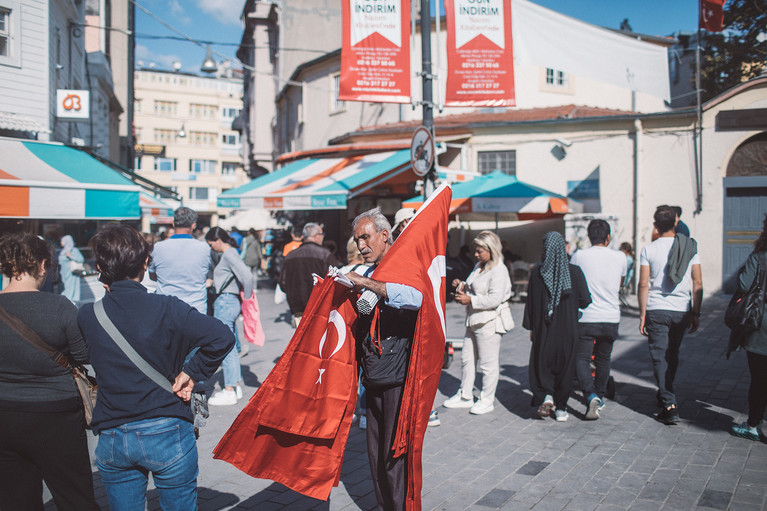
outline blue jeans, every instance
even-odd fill
[[[689,312],[662,310],[648,310],[646,313],[645,328],[647,332],[649,349],[658,390],[659,402],[666,408],[676,404],[676,400],[673,385],[679,362],[679,352],[684,335],[690,320]]]
[[[214,317],[220,320],[236,334],[235,322],[241,311],[241,305],[239,299],[236,295],[229,293],[223,293],[214,301]],[[234,346],[223,360],[222,365],[225,387],[234,387],[242,380],[239,356],[237,351]]]
[[[145,509],[148,473],[152,473],[155,486],[159,493],[159,502],[164,511],[185,511],[197,509],[198,456],[193,425],[185,420],[174,418],[160,418],[134,422],[101,431],[95,453],[97,464],[108,498],[111,511],[141,511]]]

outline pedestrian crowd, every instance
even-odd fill
[[[96,269],[107,292],[104,300],[77,308],[84,258],[69,235],[61,237],[58,256],[43,239],[31,234],[8,234],[0,238],[0,269],[6,281],[0,292],[0,489],[0,509],[40,509],[44,480],[60,510],[96,510],[85,431],[86,426],[99,436],[95,459],[112,509],[144,509],[148,474],[152,474],[163,509],[196,510],[197,461],[196,436],[207,415],[207,406],[232,406],[244,398],[237,324],[243,302],[254,293],[263,267],[262,234],[251,228],[245,236],[213,226],[197,239],[197,213],[183,206],[174,212],[173,231],[161,240],[124,225],[109,224],[90,238]],[[698,330],[703,292],[699,250],[676,206],[658,206],[653,217],[653,242],[642,248],[637,261],[630,243],[613,250],[610,226],[605,220],[593,219],[586,228],[591,246],[569,254],[562,234],[550,231],[543,239],[540,262],[528,270],[523,327],[530,331],[529,385],[534,418],[568,421],[568,400],[576,389],[586,398],[585,420],[599,420],[611,391],[610,361],[614,341],[618,338],[621,310],[636,275],[640,333],[646,337],[657,390],[657,420],[670,426],[680,422],[674,379],[680,363],[680,348],[686,332]],[[393,458],[392,446],[404,384],[409,349],[423,297],[417,289],[400,283],[375,280],[376,267],[417,212],[406,208],[396,212],[393,227],[377,207],[354,218],[343,267],[325,241],[324,226],[310,221],[285,245],[276,294],[284,293],[296,329],[307,307],[315,280],[335,265],[352,282],[354,292],[375,294],[374,314],[360,314],[355,335],[359,368],[358,426],[366,430],[370,465],[376,496],[382,509],[404,509],[407,474],[405,457]],[[510,278],[518,267],[496,233],[482,230],[473,241],[474,266],[449,281],[452,299],[466,308],[460,387],[441,405],[479,415],[493,412],[500,371],[499,353],[503,335],[515,327],[509,304],[519,285]],[[767,322],[735,341],[747,352],[750,377],[748,420],[731,428],[734,436],[766,441],[760,426],[767,404]],[[767,215],[763,229],[736,281],[742,294],[767,273]],[[98,379],[98,402],[88,425],[77,389],[72,384],[72,368],[90,363]],[[223,376],[222,388],[207,399],[211,379],[220,366]],[[54,268],[61,294],[39,292],[49,288]],[[440,425],[437,412],[432,408],[428,426]],[[382,367],[380,353],[394,353]],[[472,249],[466,249],[458,260],[467,261]],[[482,381],[474,396],[477,372]]]

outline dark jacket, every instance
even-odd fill
[[[327,274],[329,266],[335,266],[336,261],[329,250],[313,242],[307,241],[287,255],[284,259],[279,281],[280,286],[286,294],[289,307],[292,314],[303,314],[309,299],[313,286],[313,273],[323,277]]]
[[[740,291],[745,292],[749,290],[758,272],[760,256],[758,252],[752,252],[738,275],[738,285]],[[767,319],[763,319],[760,329],[748,335],[743,343],[743,347],[748,351],[762,355],[767,355]]]
[[[234,335],[220,320],[204,315],[175,297],[147,293],[145,288],[137,282],[127,280],[113,283],[103,301],[106,314],[139,355],[172,383],[182,369],[196,382],[209,380],[234,344]],[[174,417],[193,422],[190,406],[175,395],[161,388],[136,367],[102,328],[95,316],[92,304],[85,304],[78,313],[78,322],[85,338],[99,385],[99,397],[94,411],[92,427],[95,433],[127,423],[153,418]],[[201,348],[185,363],[185,358],[195,346]]]

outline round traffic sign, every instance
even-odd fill
[[[424,126],[421,126],[414,132],[411,143],[411,165],[415,174],[421,177],[425,176],[432,167],[434,161],[435,149],[434,139],[429,129]]]

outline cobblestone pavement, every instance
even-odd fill
[[[570,400],[570,419],[566,422],[533,419],[528,382],[529,333],[521,328],[522,304],[512,305],[516,328],[502,338],[501,375],[494,412],[474,417],[464,409],[446,409],[440,406],[443,400],[457,391],[460,379],[460,350],[442,377],[435,403],[442,425],[428,428],[424,443],[423,510],[561,510],[660,510],[706,509],[761,510],[767,506],[767,445],[731,436],[728,432],[731,424],[745,420],[749,377],[744,353],[736,353],[727,361],[724,356],[728,331],[721,320],[728,297],[718,295],[704,301],[700,332],[685,336],[676,383],[682,424],[668,427],[656,421],[655,387],[645,338],[639,335],[636,310],[625,311],[613,354],[612,373],[616,382],[616,398],[608,401],[599,421],[584,421],[585,403],[579,394]],[[367,461],[364,432],[353,424],[346,451],[340,484],[326,502],[307,498],[274,482],[251,478],[225,462],[212,459],[212,450],[244,405],[245,399],[236,407],[212,407],[211,416],[198,443],[200,461],[199,502],[200,510],[368,510],[376,507]],[[274,305],[272,289],[258,289],[267,339],[264,348],[252,347],[242,359],[246,399],[252,395],[273,366],[292,334],[286,305]],[[464,307],[450,302],[447,307],[448,338],[462,338]],[[94,464],[97,496],[104,509],[109,507]],[[157,494],[150,483],[148,510],[159,509]],[[222,384],[220,371],[214,378],[217,386]],[[93,449],[96,438],[89,435]],[[50,501],[46,509],[56,509]]]

